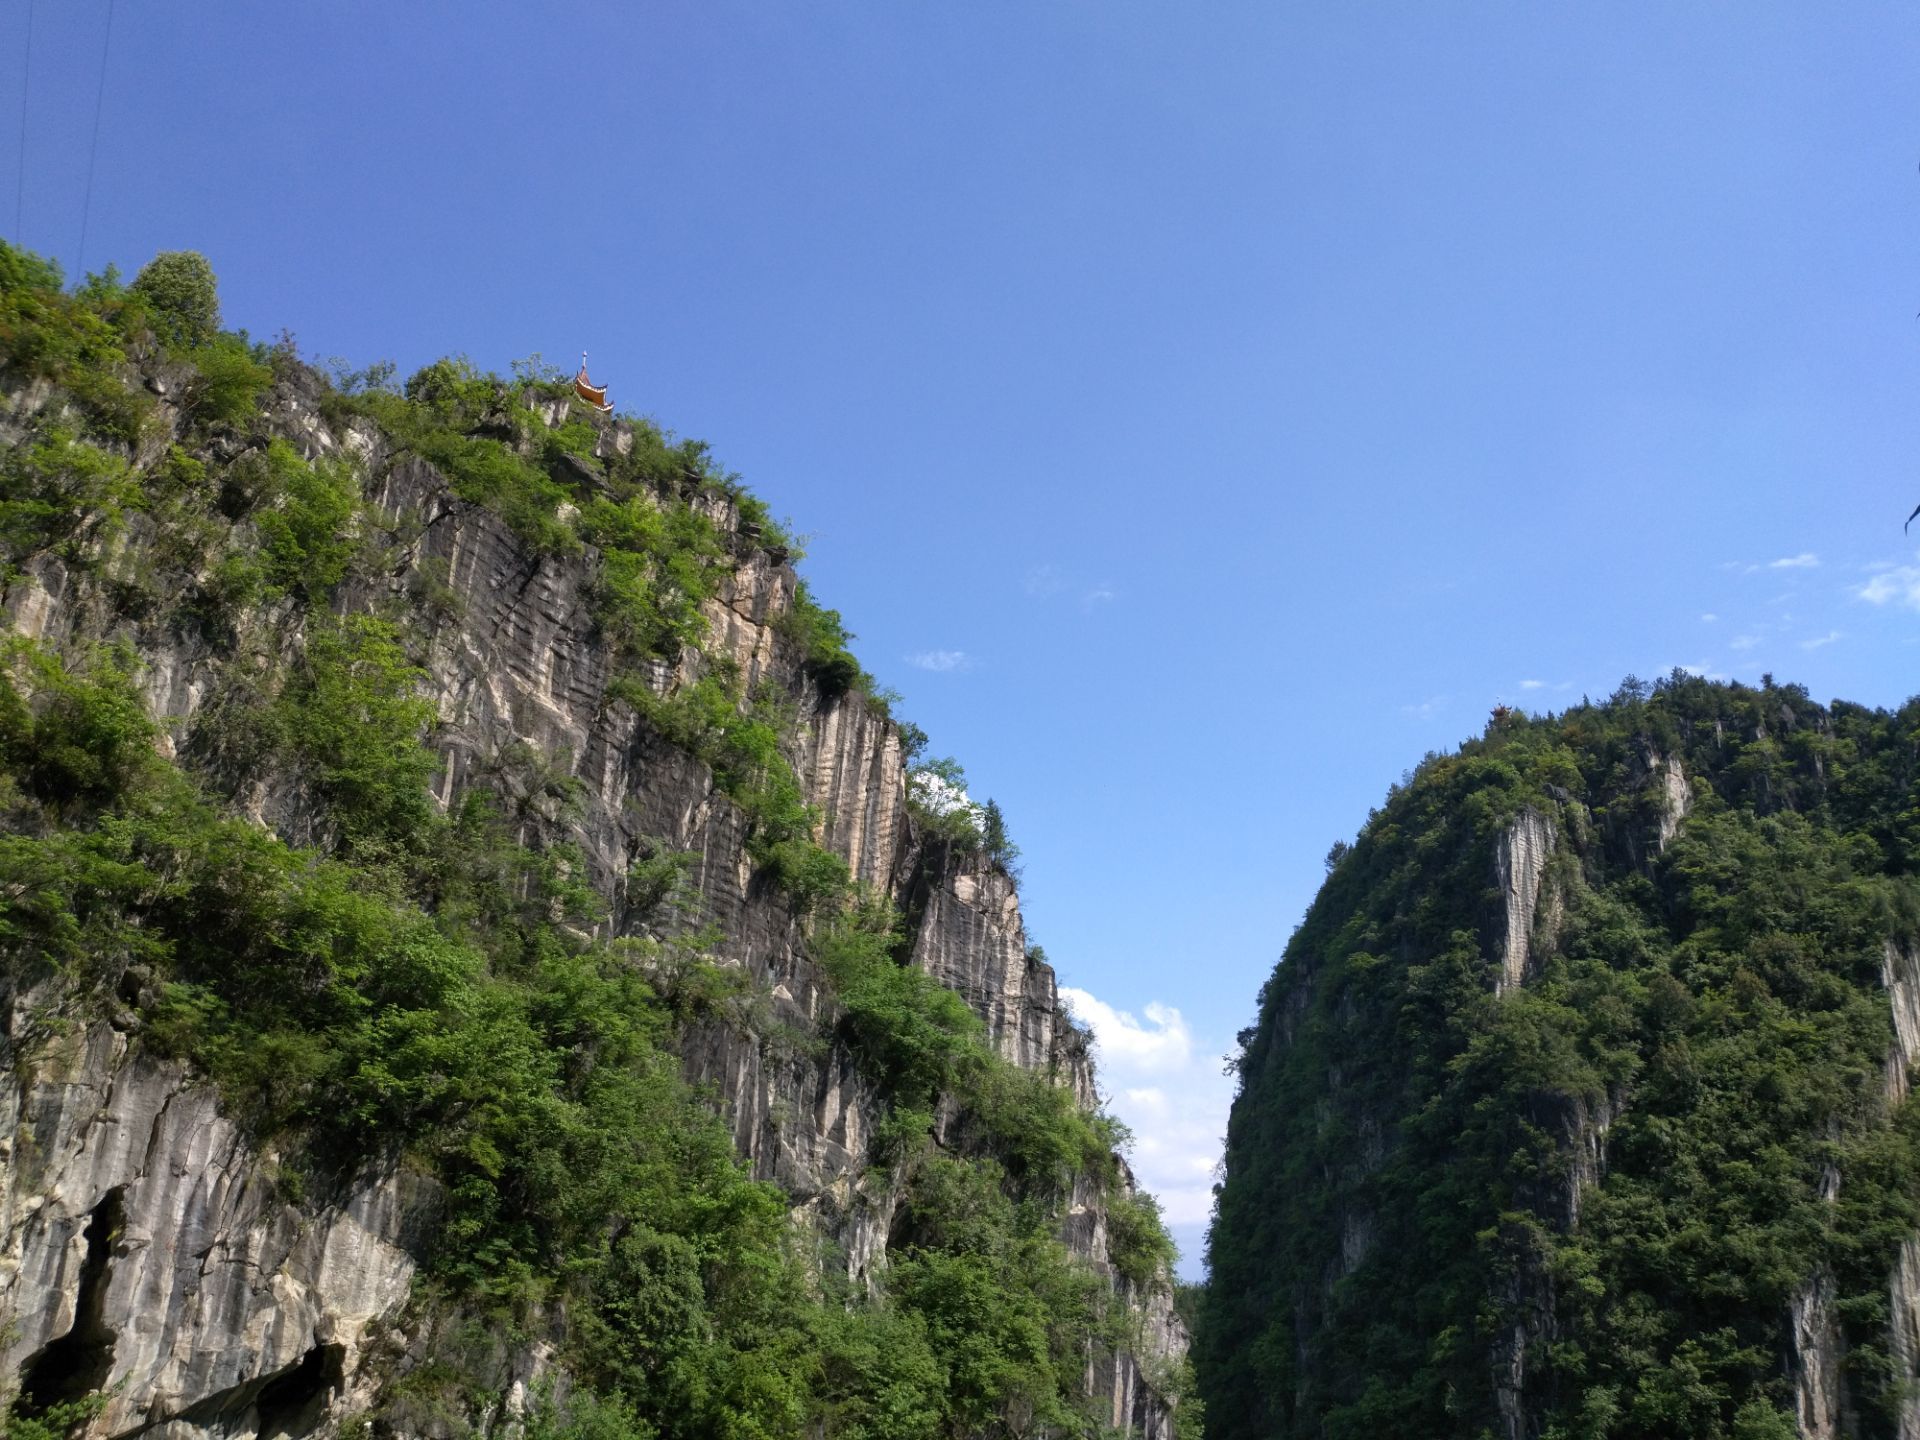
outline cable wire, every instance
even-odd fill
[[[15,241],[24,246],[23,216],[24,212],[24,186],[28,113],[28,100],[31,70],[31,47],[34,12],[34,0],[28,0],[26,34],[26,40],[23,50],[23,73],[21,111],[19,131],[19,159],[17,179]]]
[[[99,73],[94,120],[80,238],[79,254],[76,265],[77,280],[85,281],[84,258],[103,106],[105,82],[113,19],[116,0],[109,0],[106,27]]]

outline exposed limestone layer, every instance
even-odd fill
[[[1555,830],[1553,822],[1535,808],[1524,809],[1496,845],[1495,868],[1505,905],[1505,934],[1501,972],[1495,983],[1497,994],[1519,987],[1528,976],[1534,922],[1547,863],[1554,848]]]
[[[1792,1373],[1795,1386],[1797,1429],[1803,1440],[1833,1440],[1840,1432],[1840,1350],[1833,1308],[1835,1283],[1831,1274],[1822,1270],[1809,1279],[1794,1295],[1791,1302]]]
[[[1900,1387],[1897,1440],[1920,1440],[1920,1239],[1919,1235],[1905,1240],[1889,1278],[1889,1348],[1894,1380]],[[1887,1102],[1890,1108],[1908,1099],[1912,1066],[1920,1060],[1920,954],[1888,940],[1883,949],[1882,978],[1888,994],[1894,1035],[1885,1067]]]
[[[1897,1421],[1897,1440],[1920,1440],[1920,1237],[1911,1237],[1903,1242],[1890,1282],[1889,1348],[1895,1382],[1905,1387]]]
[[[1005,1058],[1028,1069],[1048,1070],[1073,1089],[1084,1106],[1095,1104],[1093,1073],[1084,1033],[1074,1026],[1059,1001],[1053,968],[1029,954],[1014,885],[1005,873],[974,857],[942,870],[941,879],[926,896],[915,939],[914,958],[919,967],[943,985],[960,993],[986,1022],[991,1039]]]
[[[1882,979],[1888,994],[1892,1015],[1894,1034],[1886,1065],[1888,1105],[1897,1104],[1908,1096],[1910,1068],[1920,1059],[1920,956],[1888,940],[1883,948]]]
[[[394,1175],[372,1180],[330,1207],[276,1202],[270,1157],[254,1156],[186,1073],[128,1058],[123,1039],[96,1025],[60,1069],[11,1061],[5,1104],[20,1134],[7,1175],[2,1304],[21,1326],[5,1355],[10,1375],[73,1322],[87,1264],[86,1229],[105,1197],[122,1186],[126,1217],[106,1271],[114,1408],[92,1428],[103,1436],[169,1416],[179,1436],[257,1434],[261,1409],[297,1389],[321,1395],[312,1425],[333,1426],[365,1405],[364,1349],[405,1298],[416,1258],[419,1185]],[[440,475],[416,456],[389,457],[381,437],[362,422],[331,430],[299,389],[281,388],[272,414],[277,430],[308,456],[349,451],[376,477],[369,494],[397,543],[385,573],[341,597],[350,611],[402,599],[426,637],[440,762],[434,793],[447,806],[477,781],[526,791],[528,824],[558,827],[582,849],[590,880],[610,901],[610,929],[629,934],[640,922],[624,890],[633,862],[660,847],[694,853],[691,926],[716,925],[719,960],[745,969],[776,1028],[817,1031],[832,1017],[831,989],[801,950],[794,916],[746,855],[744,820],[701,762],[654,735],[630,706],[607,698],[608,661],[589,612],[595,553],[556,562],[531,555],[498,517],[453,495]],[[799,660],[774,623],[794,599],[795,575],[778,557],[740,540],[736,571],[707,609],[711,648],[733,659],[749,683],[769,677],[800,696],[801,725],[788,755],[823,821],[819,839],[916,918],[914,962],[968,999],[1008,1060],[1051,1074],[1090,1104],[1095,1091],[1086,1038],[1059,1005],[1052,968],[1029,958],[1013,884],[1000,871],[927,853],[912,830],[898,730],[858,698],[823,699],[802,681]],[[844,1049],[788,1056],[750,1030],[714,1023],[688,1037],[683,1052],[688,1078],[712,1085],[744,1159],[792,1196],[796,1216],[836,1245],[852,1278],[869,1281],[882,1263],[898,1195],[872,1167],[870,1141],[882,1104]],[[115,625],[102,591],[49,556],[34,563],[0,606],[8,627],[59,648],[117,634],[139,651],[147,700],[176,754],[197,743],[197,722],[228,681],[229,657],[172,630]],[[1143,1354],[1089,1362],[1087,1381],[1120,1428],[1156,1440],[1171,1433],[1171,1415],[1148,1380],[1178,1360],[1186,1342],[1165,1286],[1129,1296],[1140,1322]],[[294,841],[311,838],[310,810],[292,781],[274,776],[248,797],[248,811]],[[1109,1275],[1101,1202],[1082,1195],[1066,1222],[1069,1245]],[[551,765],[583,783],[577,819],[543,810],[536,771]],[[267,654],[298,641],[295,613],[255,617],[246,643]],[[134,516],[114,566],[138,569],[145,521]],[[447,595],[432,607],[413,600],[431,575]],[[737,533],[730,506],[715,500],[712,519]],[[381,1363],[402,1369],[419,1355],[404,1346]],[[530,1360],[503,1359],[501,1374],[524,1378]],[[604,447],[632,441],[617,424],[602,434]],[[657,691],[678,678],[654,666]]]
[[[1659,774],[1661,806],[1657,822],[1657,849],[1662,853],[1678,833],[1681,824],[1692,811],[1693,793],[1678,756],[1658,756],[1654,763]]]

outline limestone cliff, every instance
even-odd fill
[[[282,1181],[288,1157],[254,1139],[201,1076],[140,1044],[141,981],[135,972],[106,1012],[81,1002],[57,976],[8,990],[0,1120],[0,1376],[41,1403],[105,1394],[85,1433],[179,1437],[337,1433],[376,1411],[386,1432],[440,1436],[510,1422],[556,1374],[564,1316],[480,1343],[416,1276],[441,1203],[434,1181],[396,1156],[307,1190]],[[619,687],[594,600],[600,554],[543,554],[492,507],[460,497],[441,470],[362,415],[329,413],[327,385],[284,361],[250,431],[213,440],[212,463],[280,439],[309,461],[344,456],[361,485],[372,564],[358,566],[329,596],[333,614],[404,610],[434,706],[435,804],[452,812],[474,785],[523,785],[522,830],[570,845],[602,905],[600,937],[699,935],[714,961],[741,974],[758,1008],[694,1021],[679,1042],[686,1078],[708,1089],[752,1174],[781,1188],[798,1223],[857,1290],[884,1274],[901,1191],[898,1171],[874,1147],[885,1101],[834,1028],[835,989],[809,952],[802,910],[748,850],[750,821],[699,754],[666,738]],[[928,835],[909,807],[901,730],[860,693],[822,686],[781,624],[796,602],[796,574],[723,492],[695,499],[727,550],[725,579],[704,603],[701,647],[639,667],[655,697],[728,666],[745,694],[765,686],[790,708],[782,750],[819,820],[814,840],[908,918],[910,962],[966,999],[1002,1057],[1095,1102],[1087,1038],[1060,1006],[1051,969],[1028,952],[1013,881],[986,857]],[[56,656],[124,642],[168,754],[219,764],[217,713],[237,682],[297,649],[314,613],[282,599],[244,611],[226,634],[182,624],[170,609],[126,605],[128,587],[155,568],[156,523],[135,506],[115,533],[30,554],[3,582],[5,628]],[[1186,1348],[1165,1275],[1138,1285],[1111,1268],[1104,1194],[1082,1183],[1061,1214],[1062,1236],[1133,1314],[1131,1349],[1087,1342],[1083,1385],[1106,1425],[1151,1440],[1173,1433],[1166,1387]],[[137,367],[154,416],[129,454],[138,475],[187,434],[190,399],[160,362]],[[308,789],[296,773],[249,775],[241,805],[259,824],[296,843],[313,838]],[[50,384],[15,384],[0,400],[0,448],[22,445],[69,401]],[[416,1383],[457,1345],[485,1382],[487,1403],[423,1408]],[[691,856],[676,908],[629,893],[637,861],[673,851]],[[632,424],[600,421],[594,450],[615,457],[635,442]],[[567,403],[534,390],[507,401],[564,422]],[[779,1035],[826,1036],[824,1043],[777,1044]]]

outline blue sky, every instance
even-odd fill
[[[812,539],[806,573],[858,634],[861,657],[1005,813],[1026,860],[1029,923],[1102,1036],[1117,1107],[1142,1132],[1137,1158],[1194,1257],[1226,1089],[1217,1064],[1318,883],[1322,857],[1420,756],[1478,731],[1496,700],[1549,709],[1679,665],[1888,705],[1916,689],[1920,552],[1899,527],[1920,496],[1915,396],[1920,360],[1920,14],[1909,6],[1408,4],[856,3],[120,5],[114,15],[91,204],[85,182],[108,0],[72,0],[35,11],[18,239],[75,269],[85,206],[88,268],[196,247],[215,262],[229,319],[264,337],[289,327],[306,354],[415,365],[454,351],[496,368],[537,350],[566,364],[584,347],[618,403],[700,438]],[[0,3],[0,162],[15,176],[27,6]]]

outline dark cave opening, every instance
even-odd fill
[[[344,1346],[334,1344],[313,1346],[297,1365],[272,1379],[260,1390],[256,1403],[259,1440],[270,1440],[276,1436],[301,1436],[314,1429],[324,1415],[329,1396],[343,1384]]]
[[[256,1377],[203,1397],[168,1419],[217,1433],[249,1429],[261,1440],[309,1435],[326,1416],[329,1398],[344,1384],[345,1347],[337,1344],[314,1344],[297,1362],[279,1371]]]
[[[86,1255],[80,1275],[74,1322],[68,1332],[50,1341],[25,1363],[16,1412],[29,1419],[44,1415],[54,1406],[78,1401],[103,1386],[111,1370],[116,1335],[103,1324],[113,1245],[124,1223],[124,1186],[109,1191],[95,1207],[84,1232]]]

